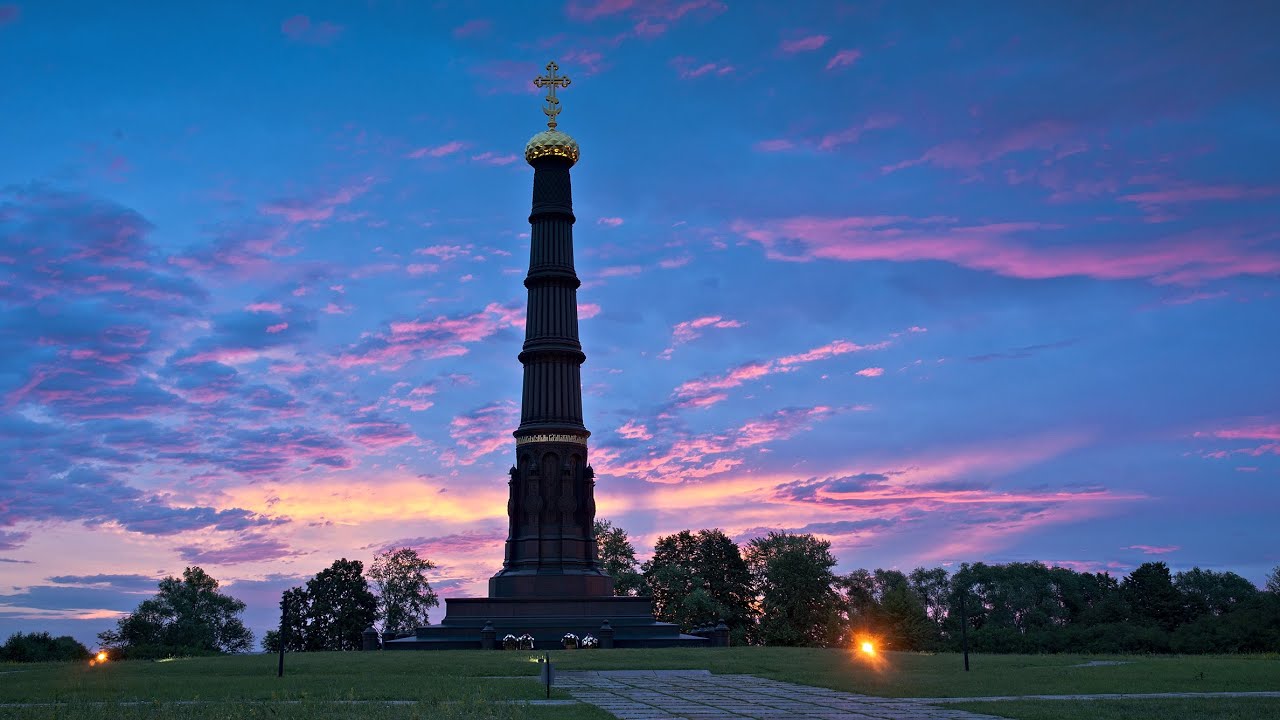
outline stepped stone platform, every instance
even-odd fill
[[[560,648],[563,634],[572,633],[580,637],[591,634],[604,643],[610,629],[615,648],[704,647],[711,643],[708,638],[681,633],[677,625],[656,621],[653,616],[651,599],[647,597],[603,597],[446,598],[446,614],[441,623],[417,628],[415,636],[386,641],[383,648],[390,650],[473,649],[483,648],[482,632],[489,623],[496,634],[494,648],[501,649],[504,635],[530,634],[535,640],[535,648]]]

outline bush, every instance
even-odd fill
[[[88,659],[91,655],[90,651],[82,644],[70,636],[53,637],[47,632],[24,634],[20,632],[11,635],[0,649],[0,660],[18,662],[79,661]]]

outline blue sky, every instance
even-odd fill
[[[1234,570],[1256,581],[1280,561],[1272,517],[1280,497],[1280,235],[1278,12],[1265,4],[949,5],[600,0],[559,5],[383,2],[172,4],[0,3],[0,334],[9,350],[0,361],[0,631],[46,628],[88,639],[152,591],[156,578],[199,563],[250,604],[250,625],[268,627],[280,592],[343,556],[368,561],[380,548],[409,543],[441,565],[435,583],[447,595],[479,594],[499,564],[519,387],[531,173],[520,151],[545,122],[532,80],[552,58],[570,78],[560,123],[583,147],[574,178],[585,402],[600,513],[630,531],[643,551],[662,533],[718,525],[742,542],[774,528],[813,532],[831,541],[843,569],[1032,560],[1121,574],[1147,560]]]

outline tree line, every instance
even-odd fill
[[[378,553],[367,572],[361,560],[339,559],[302,585],[284,592],[286,650],[359,650],[364,629],[380,623],[383,633],[407,632],[428,621],[428,610],[439,602],[424,573],[436,566],[409,548],[395,548]],[[115,628],[98,634],[103,647],[115,658],[153,658],[246,652],[253,649],[253,634],[240,619],[246,603],[219,591],[219,582],[199,567],[187,567],[181,578],[168,577],[160,581],[157,595],[141,602],[135,611],[118,620]],[[45,633],[12,638],[5,646],[5,658],[47,657],[53,648],[61,648],[69,638],[51,639]],[[262,641],[264,650],[275,651],[280,647],[280,630],[268,631]],[[69,646],[62,648],[65,659],[78,659],[81,653]]]
[[[837,575],[830,543],[809,534],[771,532],[740,547],[720,529],[686,530],[658,538],[652,558],[640,565],[626,531],[603,519],[595,525],[602,564],[614,577],[617,595],[652,595],[656,617],[690,632],[725,620],[735,644],[830,647],[846,646],[861,638],[873,639],[888,650],[959,650],[964,635],[974,651],[1000,653],[1080,652],[1099,653],[1146,652],[1207,653],[1280,651],[1280,566],[1273,570],[1262,590],[1236,573],[1195,568],[1173,574],[1164,562],[1147,562],[1122,578],[1029,562],[1001,564],[965,563],[953,572],[943,568],[857,570]]]
[[[602,565],[614,578],[617,595],[651,595],[656,617],[693,633],[725,621],[735,645],[842,647],[870,638],[887,650],[959,650],[963,636],[973,651],[997,653],[1116,653],[1139,652],[1219,653],[1280,651],[1280,566],[1273,570],[1261,590],[1239,574],[1197,568],[1173,573],[1164,562],[1147,562],[1123,577],[1028,562],[1000,564],[964,563],[957,569],[936,568],[855,570],[838,575],[829,542],[808,534],[773,532],[740,545],[719,529],[685,530],[658,538],[652,556],[641,565],[626,531],[603,519],[594,526]],[[284,646],[291,651],[360,649],[363,631],[372,625],[389,637],[429,623],[428,612],[440,603],[425,574],[436,566],[408,547],[381,551],[367,570],[360,560],[339,559],[303,584],[285,591]],[[218,582],[199,567],[189,567],[181,576],[159,580],[158,592],[98,637],[113,657],[144,658],[251,651],[254,637],[240,619],[245,603],[220,591]],[[23,661],[85,658],[88,650],[70,637],[16,633],[0,649],[0,660]],[[274,629],[261,640],[264,650],[278,651],[283,635]]]

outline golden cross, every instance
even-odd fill
[[[571,81],[567,76],[557,76],[558,65],[552,60],[546,67],[549,75],[536,77],[533,82],[538,87],[548,87],[548,93],[545,98],[547,104],[543,109],[548,118],[548,128],[554,130],[557,125],[556,117],[561,111],[556,93],[556,87],[567,87]]]

